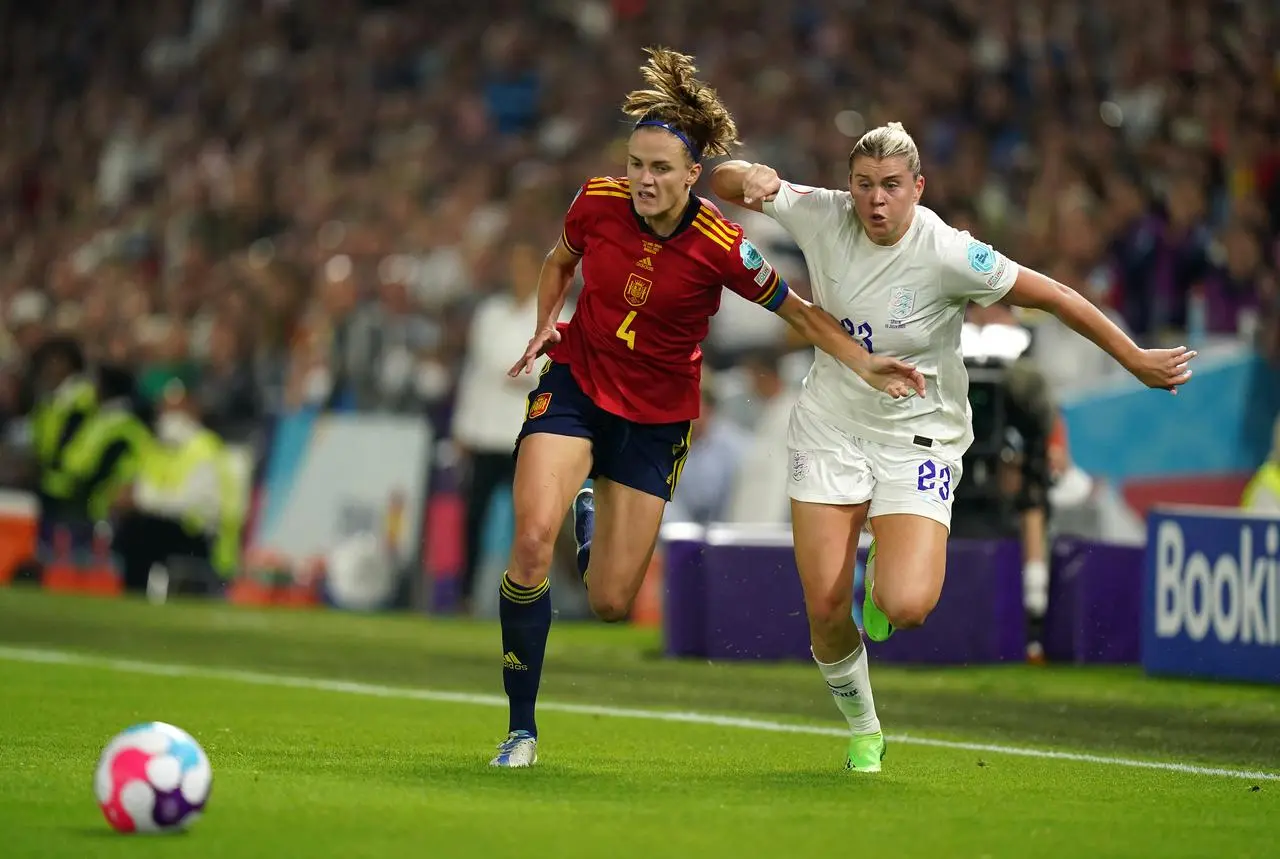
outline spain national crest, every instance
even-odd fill
[[[624,296],[628,304],[634,307],[640,307],[646,303],[652,287],[652,281],[635,274],[630,274],[624,288]]]
[[[530,401],[527,413],[527,419],[534,419],[542,416],[548,410],[552,397],[552,393],[548,392],[543,392]]]

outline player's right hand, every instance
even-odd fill
[[[772,201],[781,188],[781,180],[776,170],[766,164],[754,163],[747,171],[743,179],[743,202],[748,205],[756,201]]]
[[[522,371],[526,374],[531,374],[535,361],[556,344],[560,342],[561,336],[556,327],[552,326],[541,330],[530,340],[522,358],[513,365],[508,374],[512,378],[518,377]]]

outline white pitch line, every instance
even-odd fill
[[[215,668],[97,657],[56,650],[0,646],[0,659],[14,662],[89,667],[142,675],[209,679],[272,687],[284,687],[377,697],[505,708],[507,701],[504,696],[413,688]],[[906,735],[887,735],[889,742],[954,750],[1172,772],[1198,776],[1220,777],[1259,781],[1280,781],[1280,773],[1248,771],[1171,762],[1153,761],[995,744],[953,741]],[[540,711],[713,726],[778,733],[846,737],[846,729],[703,713],[600,706],[539,700]]]

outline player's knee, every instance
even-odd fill
[[[512,563],[508,575],[519,584],[529,586],[537,584],[547,577],[553,556],[556,534],[553,528],[536,525],[519,529],[514,536],[512,547]]]
[[[922,593],[907,593],[893,596],[883,604],[877,598],[877,603],[896,629],[909,629],[923,625],[937,603],[937,595]]]
[[[851,618],[852,595],[831,591],[811,598],[806,607],[811,628],[816,631],[829,628],[849,622]]]
[[[622,593],[603,588],[595,589],[588,588],[589,604],[594,614],[603,622],[615,623],[624,621],[629,617],[632,606],[632,600]]]

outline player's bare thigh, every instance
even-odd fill
[[[590,604],[595,614],[603,620],[613,622],[626,619],[642,584],[656,546],[666,504],[665,499],[599,476],[594,481],[595,518],[590,562],[586,577]]]
[[[938,602],[945,577],[949,527],[934,519],[912,513],[891,513],[873,517],[870,524],[876,543],[874,600],[896,628],[911,628],[922,624]]]
[[[852,591],[857,548],[870,503],[832,504],[791,500],[793,542],[797,566],[803,590],[815,658],[823,662],[835,662],[855,651],[860,640],[852,619]]]
[[[531,433],[521,440],[517,460],[513,491],[515,527],[508,574],[518,585],[533,586],[541,583],[548,575],[557,536],[573,498],[586,479],[592,463],[592,444],[591,439],[545,433]]]

